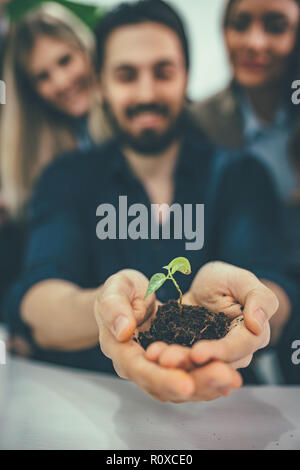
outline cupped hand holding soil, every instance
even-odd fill
[[[192,361],[196,367],[213,360],[223,361],[235,368],[247,367],[251,361],[254,353],[268,344],[270,339],[270,328],[268,319],[275,313],[278,307],[278,301],[273,292],[264,285],[255,275],[248,271],[222,262],[211,262],[200,269],[196,275],[190,289],[183,297],[183,304],[198,306],[206,309],[206,320],[198,326],[197,332],[201,334],[200,341],[195,340],[194,334],[186,336],[181,345],[175,340],[182,336],[175,332],[175,339],[170,341],[169,333],[162,339],[160,332],[155,332],[158,323],[154,323],[154,317],[151,325],[149,321],[139,330],[141,342],[145,347],[149,346],[146,352],[146,357],[155,362],[159,363],[159,347],[153,349],[151,344],[156,333],[159,342],[164,341],[164,355],[166,355],[166,347],[174,352],[174,344],[178,344],[177,349],[182,347],[182,354],[177,354],[180,359],[178,365]],[[208,339],[206,335],[212,335],[211,325],[207,328],[208,320],[220,316],[224,321],[224,329],[216,328],[215,333],[222,335],[214,339]],[[257,319],[256,312],[259,310],[264,312],[263,321]],[[171,359],[169,363],[176,368],[176,360]],[[187,360],[182,360],[185,355]],[[182,327],[181,332],[186,329]],[[222,315],[217,313],[222,311]],[[156,316],[160,313],[157,311]]]
[[[183,304],[181,309],[176,300],[171,300],[166,304],[159,306],[155,317],[152,321],[149,329],[138,334],[138,340],[145,350],[152,342],[161,341],[167,344],[177,344],[183,346],[192,347],[198,341],[204,339],[219,339],[224,337],[229,330],[231,320],[222,312],[215,314],[202,307]]]

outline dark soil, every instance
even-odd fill
[[[171,300],[166,304],[159,306],[156,317],[152,322],[149,330],[138,335],[138,340],[145,350],[152,342],[158,341],[162,341],[168,344],[177,344],[189,347],[193,346],[193,344],[202,339],[219,339],[225,336],[228,332],[231,321],[224,313],[213,314],[203,307],[195,306],[182,305],[182,311],[180,311],[178,301]]]

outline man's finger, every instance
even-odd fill
[[[125,377],[133,382],[140,388],[159,400],[164,401],[182,400],[187,401],[193,394],[195,389],[193,379],[184,370],[163,368],[157,364],[149,361],[145,358],[145,353],[141,346],[132,340],[125,342],[121,342],[117,341],[107,328],[101,322],[100,317],[100,334],[99,338],[102,351],[106,356],[112,359],[116,371],[121,377]]]
[[[144,300],[143,298],[148,284],[147,278],[139,272],[130,270],[124,270],[112,276],[105,282],[95,303],[95,317],[99,326],[99,315],[103,323],[118,341],[126,341],[132,336],[138,324],[144,321],[153,311],[155,296],[153,295]]]
[[[103,296],[99,301],[97,298],[95,305],[95,316],[100,329],[100,317],[103,323],[103,324],[114,336],[118,341],[127,341],[133,334],[136,327],[136,322],[130,302],[126,296],[115,295],[113,296]]]
[[[176,400],[176,399],[181,400],[190,401],[195,390],[193,379],[185,371],[178,369],[168,369],[147,360],[141,355],[139,361],[132,363],[130,375],[129,376],[140,388],[145,389],[158,399],[165,401]]]
[[[255,335],[244,326],[243,325],[239,325],[232,329],[224,338],[217,340],[204,340],[200,341],[193,346],[191,352],[191,357],[192,361],[199,365],[204,364],[212,360],[219,360],[228,363],[232,363],[240,360],[252,354],[259,349],[263,348],[268,344],[270,337],[270,330],[269,325],[267,322],[260,336]]]
[[[181,346],[175,344],[169,346],[163,350],[159,358],[158,362],[162,367],[171,368],[180,368],[188,371],[193,370],[195,366],[190,358],[190,348]]]
[[[168,346],[166,343],[157,341],[149,345],[147,349],[146,348],[145,356],[147,359],[153,362],[158,362],[159,358],[161,355],[164,349],[168,348]]]
[[[235,370],[234,370],[228,365],[218,361],[215,361],[200,368],[196,368],[190,373],[195,381],[197,392],[194,394],[193,401],[203,400],[210,401],[221,396],[228,396],[232,390],[240,388],[242,385],[242,376]]]
[[[244,306],[243,310],[245,325],[253,334],[258,335],[260,334],[265,324],[276,312],[279,306],[279,302],[275,294],[267,287],[252,273],[244,269],[235,268],[232,272],[229,278],[229,287],[233,296],[240,304]]]
[[[268,288],[262,284],[256,288],[252,290],[247,294],[244,309],[244,318],[245,324],[250,331],[256,335],[260,334],[268,321],[276,312],[278,310],[279,304],[278,300],[274,293]]]

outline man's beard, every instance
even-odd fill
[[[135,136],[121,127],[110,106],[106,100],[103,100],[103,109],[116,137],[120,140],[121,144],[130,148],[136,152],[147,157],[158,155],[169,148],[173,142],[182,136],[184,124],[184,112],[182,109],[179,115],[172,120],[170,117],[170,112],[168,106],[155,103],[135,106],[127,109],[125,113],[127,118],[130,119],[144,112],[153,112],[170,118],[170,124],[164,132],[159,132],[154,129],[146,129],[141,132],[139,136]]]

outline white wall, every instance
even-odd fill
[[[197,99],[205,97],[224,87],[224,85],[228,82],[230,74],[223,42],[221,25],[225,0],[169,0],[169,2],[175,6],[182,15],[185,20],[190,40],[191,52],[191,62],[192,66],[190,78],[190,96]]]
[[[221,26],[221,22],[225,0],[168,0],[182,15],[185,21],[190,40],[191,50],[191,68],[189,92],[191,98],[200,99],[210,95],[224,86],[228,81],[230,74],[225,51],[223,45]],[[107,7],[112,7],[120,3],[120,0],[77,0],[83,3],[103,5]]]

